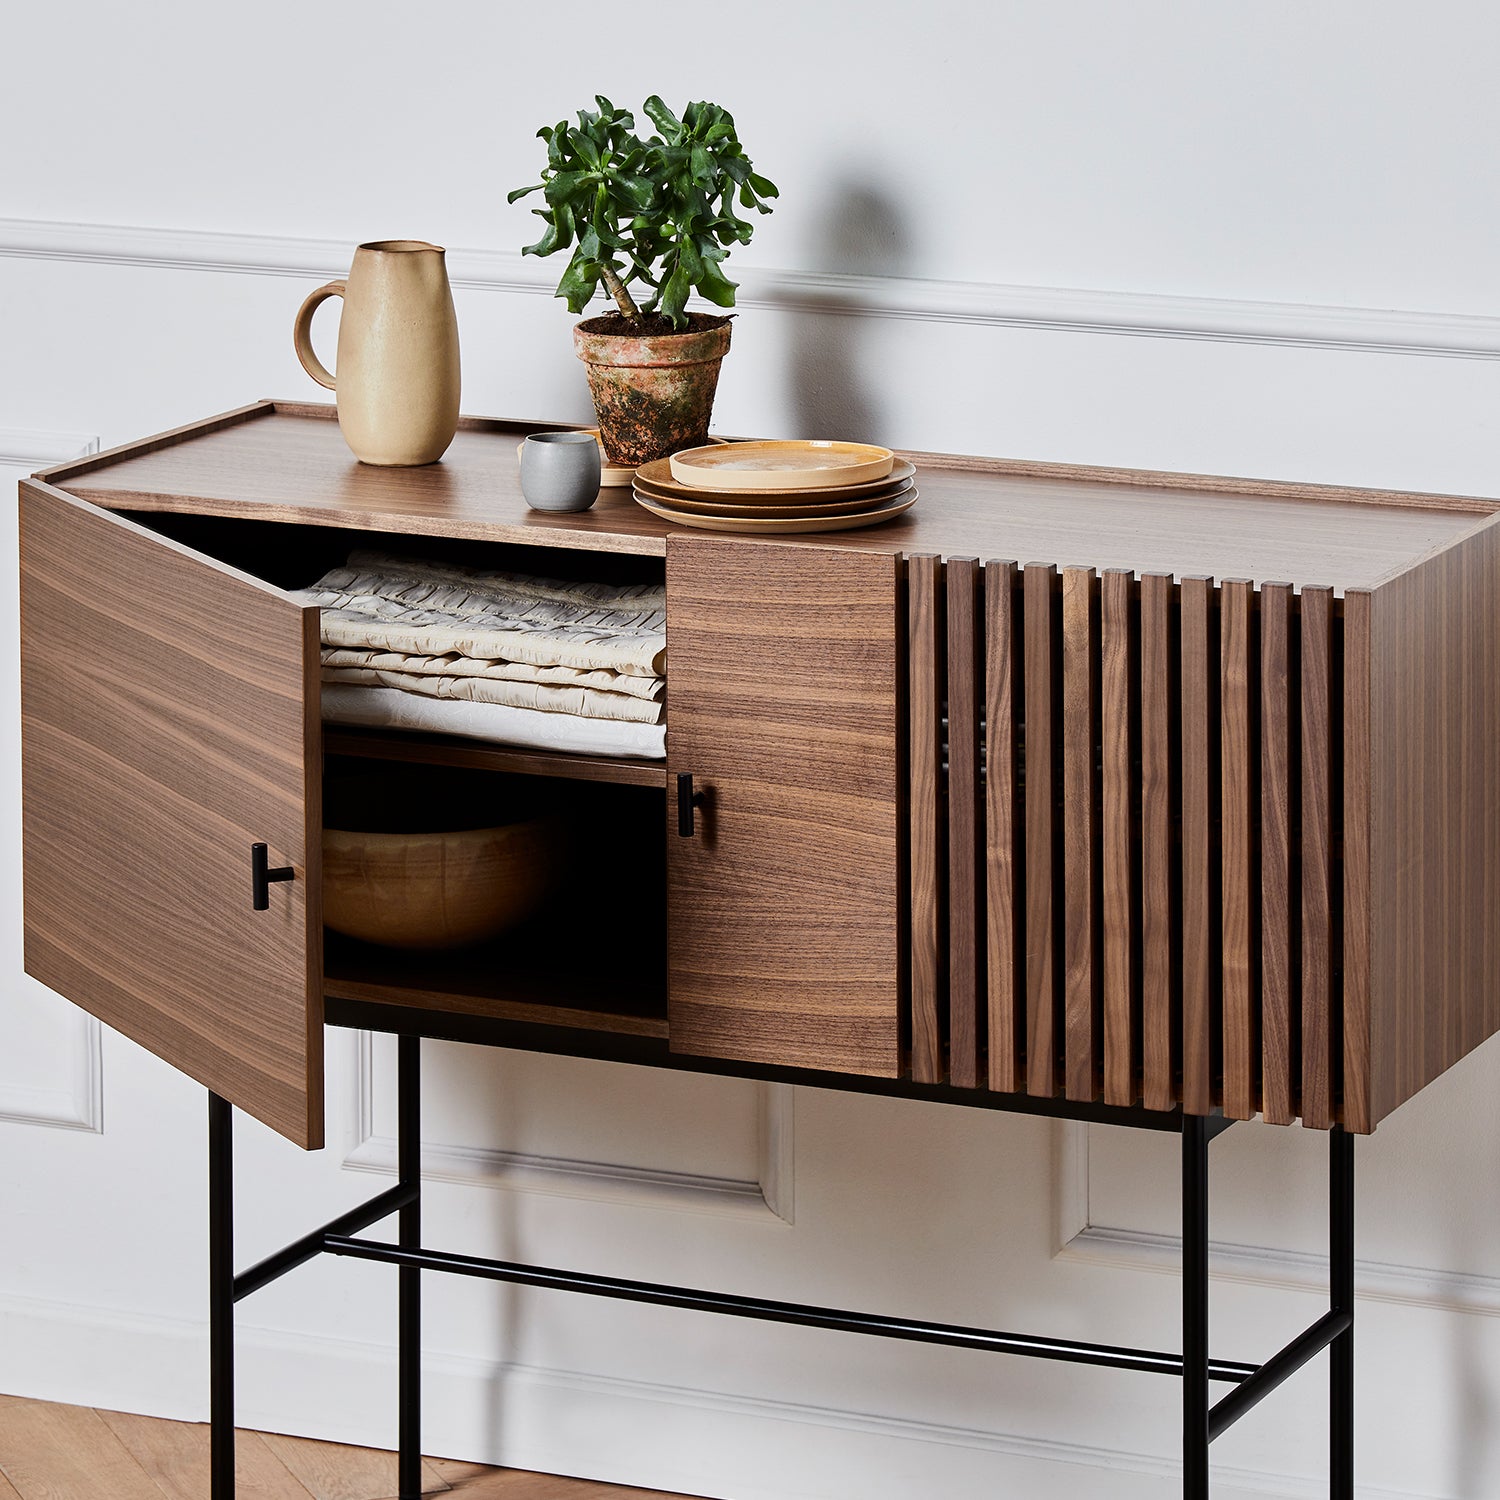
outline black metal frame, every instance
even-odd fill
[[[1076,1110],[1064,1102],[917,1086],[898,1082],[672,1058],[664,1049],[631,1050],[616,1043],[599,1046],[601,1054],[659,1065],[787,1078],[811,1086],[922,1097],[1180,1133],[1182,1142],[1182,1354],[1022,1335],[667,1286],[437,1251],[421,1247],[420,1134],[420,1034],[398,1032],[398,1184],[236,1275],[233,1269],[232,1107],[215,1093],[209,1095],[209,1147],[212,1500],[234,1500],[234,1304],[322,1252],[398,1267],[399,1500],[419,1500],[421,1489],[420,1390],[421,1272],[426,1270],[776,1322],[1176,1377],[1183,1381],[1183,1500],[1208,1500],[1210,1443],[1326,1347],[1330,1349],[1331,1500],[1354,1500],[1354,1140],[1342,1127],[1330,1132],[1330,1311],[1261,1365],[1215,1360],[1209,1355],[1209,1147],[1231,1122],[1224,1119],[1098,1107]],[[337,1023],[395,1029],[393,1016],[379,1016],[380,1007],[350,1007]],[[361,1232],[394,1212],[399,1215],[396,1243],[360,1237]],[[1210,1404],[1213,1383],[1229,1384],[1230,1392]],[[560,1037],[535,1050],[565,1050]]]

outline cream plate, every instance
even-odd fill
[[[890,449],[847,441],[754,441],[688,449],[670,456],[671,474],[679,483],[696,488],[744,490],[748,489],[803,490],[859,483],[889,477],[895,459]]]
[[[895,460],[888,474],[856,484],[820,485],[816,487],[793,489],[762,487],[746,487],[730,491],[711,488],[701,484],[683,484],[673,477],[670,460],[663,459],[639,467],[636,478],[649,484],[653,492],[670,499],[691,499],[719,504],[762,503],[799,504],[868,497],[885,493],[891,488],[916,476],[915,466],[903,459]]]
[[[637,475],[635,482],[635,493],[670,508],[722,517],[741,516],[780,518],[828,516],[874,510],[914,488],[909,480],[878,490],[873,494],[852,499],[808,502],[799,498],[777,503],[762,498],[752,503],[736,498],[727,505],[723,499],[701,500],[676,493],[663,493],[662,488],[650,484]]]
[[[784,534],[840,531],[876,525],[901,515],[916,503],[918,492],[912,489],[875,508],[854,513],[820,517],[801,514],[788,517],[760,517],[738,513],[710,515],[686,511],[635,491],[636,502],[653,514],[674,524],[720,532]]]

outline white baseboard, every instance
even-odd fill
[[[432,1354],[424,1360],[424,1449],[431,1454],[736,1500],[910,1500],[917,1495],[966,1500],[1013,1494],[1039,1500],[1164,1500],[1180,1492],[1180,1468],[1173,1458],[908,1419],[580,1372]],[[198,1422],[207,1418],[207,1331],[203,1324],[82,1305],[0,1298],[0,1392]],[[243,1321],[237,1336],[238,1423],[245,1427],[377,1447],[393,1446],[396,1361],[391,1346],[297,1335]],[[1327,1477],[1288,1475],[1215,1466],[1215,1500],[1316,1500],[1327,1493]],[[1431,1495],[1360,1485],[1360,1500],[1442,1500]]]
[[[1345,349],[1388,354],[1500,359],[1500,318],[1441,311],[1396,310],[903,277],[820,273],[736,265],[741,305],[808,312],[1110,335]],[[0,219],[0,257],[310,278],[341,277],[347,270],[353,245],[334,240],[21,219]],[[551,263],[523,257],[515,250],[452,248],[447,257],[456,288],[552,296],[559,272]]]

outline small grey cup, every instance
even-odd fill
[[[602,465],[599,444],[592,433],[569,431],[527,435],[522,448],[520,466],[522,492],[529,506],[540,511],[557,512],[577,512],[591,507],[597,498],[602,483]]]

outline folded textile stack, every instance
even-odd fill
[[[327,722],[438,732],[512,745],[567,751],[665,758],[665,587],[566,582],[357,551],[296,598],[321,607],[323,717]]]

